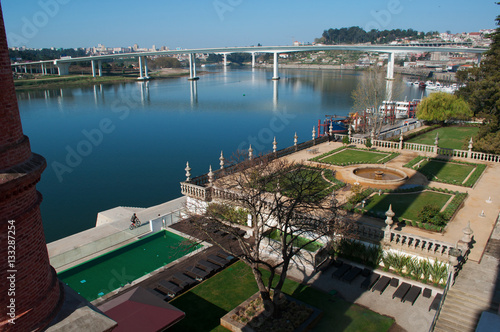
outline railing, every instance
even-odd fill
[[[433,332],[437,323],[437,321],[439,317],[442,310],[443,305],[448,292],[451,286],[452,278],[453,272],[454,274],[453,268],[450,268],[449,271],[448,276],[443,294],[438,308],[437,309],[434,317],[430,327],[429,332]]]
[[[475,152],[471,151],[469,157],[471,159],[485,161],[496,162],[500,162],[500,155],[489,154],[480,152]]]
[[[354,231],[357,236],[361,239],[363,239],[371,241],[381,241],[384,237],[384,232],[380,227],[372,226],[360,223],[356,223],[356,225]]]
[[[401,232],[392,230],[391,233],[389,245],[394,248],[397,248],[401,250],[409,250],[418,253],[422,253],[426,255],[448,259],[450,249],[454,247],[453,244],[408,234]]]
[[[408,150],[416,151],[421,152],[429,152],[434,153],[435,149],[435,146],[428,145],[416,143],[412,143],[404,142],[403,145],[403,149]]]
[[[181,185],[181,194],[183,195],[192,197],[206,201],[210,199],[210,188],[198,185],[188,182],[182,182]]]
[[[398,142],[387,141],[381,140],[373,140],[372,144],[374,145],[372,146],[378,147],[394,149],[399,149],[400,147],[400,143]]]

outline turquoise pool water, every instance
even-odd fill
[[[64,271],[58,274],[59,279],[68,285],[89,301],[92,301],[141,277],[203,246],[194,243],[176,234],[166,231],[161,231],[88,261]]]

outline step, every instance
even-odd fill
[[[462,325],[453,321],[451,321],[440,316],[437,321],[436,326],[434,331],[438,331],[438,329],[442,331],[451,332],[474,332],[475,328],[470,328],[472,327]]]
[[[451,306],[452,305],[445,304],[442,309],[441,312],[440,316],[442,315],[453,316],[457,317],[457,320],[475,322],[477,319],[477,313],[479,313],[483,311],[471,310],[466,310],[455,305]]]
[[[459,326],[466,327],[474,327],[477,323],[479,316],[475,317],[466,316],[462,316],[454,314],[455,313],[445,312],[443,308],[443,310],[440,314],[438,320],[443,320],[455,323]],[[479,314],[480,316],[480,311]]]
[[[461,297],[457,297],[453,294],[448,293],[445,300],[444,305],[450,304],[462,308],[474,310],[488,310],[490,306],[488,302],[476,302],[478,301],[472,298],[468,299],[465,299]]]
[[[476,295],[472,294],[468,294],[463,292],[454,290],[450,290],[447,294],[445,302],[450,299],[456,300],[457,302],[462,304],[466,306],[474,308],[474,307],[485,308],[489,307],[490,303],[490,299],[485,297],[480,297]]]

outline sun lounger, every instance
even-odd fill
[[[155,289],[169,296],[174,297],[181,292],[182,292],[182,288],[181,288],[175,284],[169,281],[163,280],[161,280],[157,285]]]
[[[192,267],[188,267],[183,273],[188,276],[193,278],[198,281],[202,281],[203,280],[209,276],[209,273],[204,270],[198,268],[194,266],[190,266]]]
[[[362,271],[361,269],[357,267],[354,267],[348,271],[342,278],[343,281],[350,283],[359,275],[360,275]]]
[[[230,262],[227,260],[215,255],[208,255],[206,260],[212,263],[221,266],[219,267],[223,267],[227,266]]]
[[[196,267],[200,268],[200,269],[204,270],[209,273],[213,273],[218,271],[222,268],[220,266],[209,262],[205,260],[201,260],[196,263]]]
[[[344,264],[336,270],[333,274],[333,278],[334,277],[338,279],[342,278],[352,267],[350,264]]]
[[[442,294],[440,293],[438,293],[434,298],[430,306],[429,307],[429,311],[432,310],[436,310],[438,309],[442,298]]]
[[[371,292],[376,291],[380,292],[380,294],[382,294],[389,284],[391,280],[391,278],[386,276],[382,276],[376,283],[373,287]]]
[[[372,270],[368,269],[369,268],[364,268],[361,274],[363,277],[367,277],[371,275],[372,274]]]
[[[393,294],[392,299],[397,298],[401,300],[402,301],[405,296],[408,292],[410,290],[411,286],[409,283],[403,282],[397,289]]]
[[[235,257],[229,254],[222,250],[221,250],[219,251],[218,251],[216,255],[231,262],[232,261],[236,258]]]
[[[185,288],[190,287],[196,283],[196,280],[181,273],[175,273],[171,278],[170,282],[171,281],[178,285],[180,286],[178,287]]]
[[[412,286],[410,290],[408,292],[403,299],[403,303],[404,302],[408,301],[412,303],[412,306],[420,294],[422,290],[422,288],[417,286]]]
[[[361,283],[360,287],[365,289],[370,290],[373,286],[378,280],[380,276],[380,275],[376,273],[372,273],[370,276],[366,277],[364,281]]]

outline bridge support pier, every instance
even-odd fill
[[[255,52],[253,52],[251,53],[252,57],[252,68],[256,67],[255,66]]]
[[[58,70],[58,75],[61,76],[65,75],[69,75],[69,71],[70,63],[60,63],[56,61],[54,61],[55,66],[57,66]]]
[[[100,60],[98,60],[98,71],[99,77],[102,77],[102,61]]]
[[[278,80],[280,79],[278,71],[278,53],[276,52],[275,51],[274,56],[273,74],[272,80]]]
[[[188,79],[189,80],[197,80],[200,78],[196,76],[196,69],[195,54],[193,53],[189,53],[189,67],[190,75]]]
[[[226,66],[227,66],[227,53],[224,53],[223,56],[223,65]]]
[[[394,80],[394,53],[390,51],[389,55],[387,67],[387,75],[386,79],[389,80]]]
[[[151,77],[148,76],[148,70],[147,61],[146,57],[140,56],[139,59],[139,65],[140,75],[138,78],[138,80],[147,80]]]
[[[95,61],[93,60],[91,60],[92,76],[95,77],[96,77],[96,72]]]

